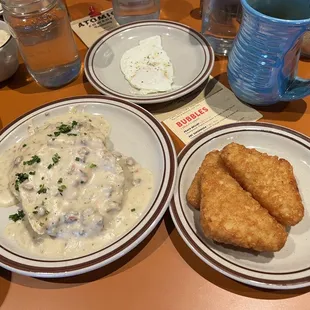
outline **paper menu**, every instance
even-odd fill
[[[230,90],[220,83],[212,79],[209,83],[215,84],[211,91],[206,94],[205,89],[193,100],[188,103],[168,112],[154,113],[156,118],[161,121],[185,144],[187,144],[196,137],[202,133],[217,126],[243,121],[255,121],[262,118],[262,114],[238,100]]]
[[[88,48],[99,38],[108,31],[113,29],[119,26],[115,19],[114,20],[113,9],[102,11],[100,15],[91,17],[92,16],[88,16],[71,22],[71,26],[73,30],[80,38],[85,44]]]

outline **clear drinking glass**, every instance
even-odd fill
[[[217,55],[227,56],[227,55],[231,49],[233,41],[239,29],[242,11],[240,0],[204,0],[203,4],[202,23],[202,33],[206,38],[213,48]]]
[[[200,0],[200,1],[199,11],[200,17],[202,17],[203,5],[204,0]]]
[[[9,25],[12,34],[16,39],[22,56],[29,72],[36,81],[43,86],[49,88],[54,88],[62,86],[73,80],[79,73],[81,67],[81,63],[69,21],[68,13],[63,0],[1,0],[4,11],[4,18]]]
[[[120,25],[138,21],[143,20],[148,20],[159,19],[160,11],[160,0],[112,0],[113,9],[113,13],[116,20]]]

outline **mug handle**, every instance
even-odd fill
[[[301,99],[309,95],[310,95],[310,79],[303,79],[297,76],[296,76],[285,92],[281,97],[282,102],[283,101],[291,101]],[[310,31],[310,26],[309,29],[304,29],[302,34],[304,35],[307,30]],[[300,47],[299,54],[300,56],[301,49]]]
[[[309,95],[310,95],[310,79],[303,79],[297,76],[294,80],[283,95],[281,96],[281,100],[284,101],[289,101],[301,99]]]

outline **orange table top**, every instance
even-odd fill
[[[234,281],[213,270],[195,256],[182,240],[173,225],[168,211],[164,218],[156,229],[141,245],[121,259],[105,267],[87,274],[70,278],[45,280],[27,277],[13,273],[0,268],[0,305],[2,310],[29,309],[54,309],[132,309],[137,310],[141,309],[214,310],[227,309],[231,310],[244,309],[258,310],[310,309],[310,288],[291,291],[269,291],[250,287]],[[47,90],[36,84],[30,77],[22,63],[17,73],[9,80],[0,84],[0,128],[6,125],[24,112],[53,100],[72,96],[98,93],[88,82],[84,74],[67,86],[58,90]],[[262,121],[280,124],[310,135],[310,109],[307,105],[310,101],[310,96],[303,100],[287,103],[280,103],[271,107],[258,109],[264,116]],[[175,0],[161,0],[161,18],[181,22],[199,30],[201,26],[198,12],[199,0],[177,0],[177,9]],[[83,0],[68,0],[67,2],[72,18],[76,19],[87,15],[89,4],[101,10],[111,7],[111,1],[93,0],[95,2],[83,2]],[[226,59],[216,59],[213,76],[227,86]],[[310,62],[301,61],[299,67],[299,75],[305,78],[310,78]],[[76,39],[82,60],[87,50],[85,45],[78,39]],[[183,146],[182,142],[172,135],[178,152]]]

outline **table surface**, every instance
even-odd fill
[[[201,309],[213,310],[258,309],[272,310],[293,309],[310,309],[310,288],[291,291],[270,291],[253,288],[234,281],[213,270],[196,257],[182,240],[174,227],[168,211],[164,218],[152,234],[137,248],[121,259],[105,267],[87,274],[70,278],[46,280],[27,277],[13,273],[0,268],[0,306],[2,310],[25,309],[77,309],[136,309],[176,310]],[[47,102],[66,97],[98,93],[88,82],[83,73],[71,84],[59,90],[47,90],[34,83],[22,62],[18,71],[10,80],[0,84],[0,129],[23,113]],[[280,124],[310,135],[310,108],[306,106],[310,101],[309,97],[290,103],[280,103],[271,107],[258,109],[264,116],[262,121]],[[199,16],[199,0],[178,0],[178,9],[175,8],[175,0],[161,0],[161,18],[181,22],[200,31],[201,23]],[[95,2],[81,2],[84,0],[68,0],[67,3],[73,20],[87,15],[89,4],[101,10],[111,8],[111,1],[93,0]],[[216,59],[213,76],[227,86],[226,59]],[[305,78],[310,78],[310,62],[303,60],[299,66],[299,75]],[[87,50],[86,46],[77,38],[77,43],[82,60]],[[184,146],[177,138],[173,137],[178,152]]]

